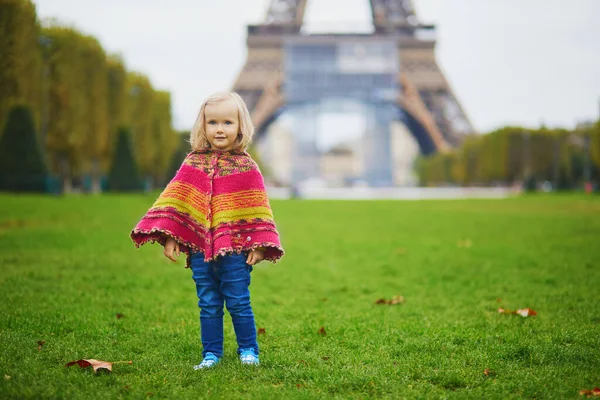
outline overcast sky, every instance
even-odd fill
[[[507,124],[540,125],[572,127],[579,121],[598,118],[600,93],[600,0],[413,0],[420,21],[437,25],[437,60],[476,129],[485,132]],[[202,100],[211,92],[230,89],[246,58],[246,24],[261,22],[271,0],[35,0],[40,19],[52,18],[97,37],[108,52],[121,54],[129,70],[137,70],[149,76],[155,88],[172,92],[174,123],[177,129],[190,129]],[[368,0],[309,0],[304,21],[310,26],[321,27],[330,22],[337,26],[355,26],[359,29],[369,25],[370,13]]]

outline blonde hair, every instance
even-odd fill
[[[205,126],[205,109],[207,105],[219,103],[231,99],[236,103],[238,110],[239,131],[238,136],[234,144],[233,151],[238,152],[242,152],[246,150],[252,139],[254,133],[254,129],[248,109],[240,95],[234,92],[219,92],[211,95],[202,103],[190,135],[190,140],[191,146],[194,151],[205,149],[211,147],[206,135]]]

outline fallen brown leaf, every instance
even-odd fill
[[[92,366],[95,373],[100,369],[105,369],[112,372],[112,363],[110,362],[102,361],[93,359],[89,359],[85,360],[81,359],[79,360],[73,361],[66,364],[66,367],[68,367],[76,364],[80,366],[80,368],[84,368]]]
[[[125,317],[125,315],[120,313],[117,313],[116,316],[117,319],[121,319],[121,318]]]
[[[42,348],[46,342],[44,341],[46,340],[42,340],[37,342],[38,346],[37,348],[40,352]]]
[[[535,316],[538,313],[534,310],[529,308],[527,308],[516,310],[512,310],[502,308],[498,308],[498,313],[520,315],[523,317]]]
[[[116,363],[125,363],[132,364],[132,361],[126,361],[110,362],[93,359],[81,359],[79,360],[73,361],[66,364],[65,367],[72,366],[76,364],[80,366],[80,368],[84,368],[92,366],[95,373],[100,369],[105,369],[112,373],[112,365]]]
[[[600,388],[598,387],[593,388],[595,389],[590,390],[586,389],[582,389],[580,392],[580,395],[584,395],[588,397],[595,396],[596,396],[600,397]]]
[[[485,369],[484,371],[484,375],[489,376],[490,372],[490,371],[489,369]]]
[[[537,315],[537,312],[532,309],[528,308],[524,308],[526,309],[520,309],[516,311],[516,314],[520,315],[524,317],[533,316]]]
[[[376,300],[375,304],[382,304],[393,305],[402,304],[406,301],[405,300],[403,296],[393,296],[391,300],[387,300],[384,298],[380,298]]]
[[[318,330],[318,333],[322,335],[326,335],[326,332],[324,326],[320,326],[322,327]]]
[[[327,361],[331,358],[327,356],[324,356],[320,358],[323,359],[321,360]]]
[[[258,334],[259,335],[266,334],[266,332],[265,328],[259,328],[257,332]]]

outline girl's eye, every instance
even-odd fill
[[[216,122],[214,121],[209,121],[208,123],[212,125],[216,124]]]
[[[228,125],[231,125],[233,123],[230,121],[226,121],[227,126]]]

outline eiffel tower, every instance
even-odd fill
[[[291,89],[294,85],[290,78],[294,68],[302,59],[294,56],[303,50],[294,44],[315,46],[333,44],[343,49],[346,43],[362,43],[367,49],[367,56],[363,55],[366,65],[374,64],[369,51],[370,43],[393,44],[384,51],[383,64],[391,62],[391,80],[387,85],[397,89],[392,95],[391,104],[402,113],[402,120],[417,141],[421,154],[429,154],[458,146],[466,135],[473,133],[473,128],[447,82],[435,59],[435,26],[422,24],[417,17],[411,0],[370,0],[373,33],[323,34],[305,34],[302,29],[307,0],[271,0],[264,24],[248,26],[247,44],[248,52],[245,64],[235,81],[233,89],[243,97],[250,111],[259,141],[269,125],[293,102]],[[371,81],[375,82],[379,75],[371,75]]]

